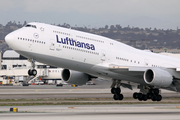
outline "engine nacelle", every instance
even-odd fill
[[[61,71],[63,72],[61,73],[62,77],[63,80],[68,83],[78,85],[82,85],[86,84],[86,81],[87,83],[90,79],[90,76],[87,74],[81,72],[65,69]]]
[[[153,85],[159,87],[166,87],[170,86],[173,80],[173,79],[172,75],[168,72],[164,70],[156,68],[152,69],[149,69],[145,71],[144,76],[144,81],[148,84]]]

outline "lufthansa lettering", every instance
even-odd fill
[[[67,37],[63,39],[62,37],[60,41],[58,35],[56,35],[57,43],[59,43],[73,46],[84,48],[88,49],[95,50],[95,46],[92,44],[82,42],[73,40],[74,39],[70,38]]]

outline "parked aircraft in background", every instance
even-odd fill
[[[6,36],[5,39],[8,45],[17,52],[22,55],[30,59],[33,64],[35,60],[36,61],[59,67],[64,68],[61,73],[63,80],[71,84],[82,85],[93,78],[100,77],[105,78],[112,79],[111,92],[114,96],[112,97],[116,100],[123,100],[123,95],[121,92],[120,86],[132,89],[132,85],[137,85],[141,92],[137,93],[134,93],[133,96],[135,99],[144,100],[151,99],[154,101],[161,101],[162,97],[159,90],[160,88],[175,91],[180,93],[180,59],[145,51],[137,49],[117,41],[101,36],[78,31],[37,22],[33,22],[28,24],[22,28],[11,33]],[[29,70],[29,74],[35,76],[38,72],[33,68]]]

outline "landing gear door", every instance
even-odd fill
[[[50,50],[54,50],[55,48],[55,40],[54,39],[50,39]]]

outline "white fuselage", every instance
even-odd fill
[[[40,62],[55,66],[74,70],[79,71],[90,74],[96,76],[106,77],[111,78],[125,80],[139,83],[144,84],[143,78],[133,78],[129,76],[108,71],[103,68],[107,68],[111,64],[122,66],[150,67],[169,68],[180,68],[180,59],[167,56],[139,50],[119,42],[108,38],[97,35],[91,34],[70,29],[63,28],[46,24],[33,22],[35,23],[29,23],[37,27],[24,27],[18,30],[11,33],[6,37],[6,41],[10,47],[19,53],[25,56],[25,57],[32,58]],[[180,74],[176,74],[176,78],[180,78]]]

